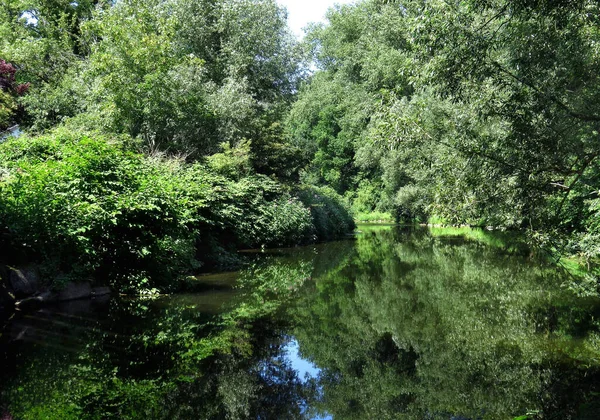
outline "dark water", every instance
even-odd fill
[[[147,300],[114,298],[103,301],[80,301],[31,313],[17,313],[1,324],[0,344],[0,419],[142,418],[147,419],[302,419],[512,419],[518,417],[536,419],[600,419],[600,301],[570,291],[571,278],[554,270],[505,238],[478,233],[480,241],[444,236],[424,229],[364,228],[356,240],[271,252],[258,257],[254,263],[240,273],[199,277],[199,293]]]

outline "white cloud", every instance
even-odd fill
[[[288,11],[288,23],[292,31],[296,36],[301,37],[305,34],[302,29],[310,22],[325,22],[325,12],[335,4],[346,4],[355,3],[357,0],[276,0],[279,4],[286,7]]]

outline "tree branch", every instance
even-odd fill
[[[557,98],[555,96],[549,95],[527,81],[515,75],[511,72],[503,67],[496,61],[492,61],[492,65],[493,65],[499,70],[503,73],[509,76],[520,83],[532,89],[539,94],[547,97],[550,99],[561,108],[566,111],[568,115],[576,119],[588,122],[600,122],[600,116],[595,115],[591,115],[579,113],[572,110],[565,104]]]

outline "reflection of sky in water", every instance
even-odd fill
[[[305,381],[308,379],[310,379],[306,377],[316,377],[320,371],[314,364],[307,360],[302,358],[299,353],[299,347],[298,342],[293,338],[284,348],[285,356],[290,363],[292,368],[297,372],[299,377]]]
[[[3,132],[1,130],[0,133],[0,143],[1,143],[9,137],[13,136],[15,137],[19,137],[21,133],[20,129],[18,125],[16,125],[12,127]]]
[[[298,342],[292,338],[284,348],[284,353],[283,357],[289,362],[291,366],[298,374],[298,376],[301,380],[306,381],[312,377],[313,378],[319,375],[320,369],[308,360],[302,358],[299,353],[299,347]],[[313,420],[332,420],[333,416],[325,414],[324,416],[316,416],[311,419]]]

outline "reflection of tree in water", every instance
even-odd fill
[[[3,383],[0,411],[5,407],[16,418],[52,418],[56,419],[103,418],[197,418],[201,419],[276,418],[305,418],[307,400],[314,400],[315,388],[301,380],[286,358],[282,357],[283,349],[289,342],[289,320],[276,315],[298,287],[310,276],[316,259],[327,260],[335,267],[353,246],[349,243],[327,251],[320,246],[289,252],[283,250],[278,258],[267,258],[240,273],[240,282],[244,287],[241,293],[234,293],[221,314],[206,313],[194,305],[195,297],[176,304],[135,300],[112,300],[110,309],[96,313],[84,304],[84,314],[60,308],[49,312],[40,320],[40,312],[23,318],[21,324],[13,323],[15,334],[7,335],[0,344],[1,353],[11,358],[15,368],[1,373]],[[14,340],[24,328],[29,332],[18,340]]]
[[[594,395],[600,388],[599,353],[597,303],[578,300],[561,289],[554,271],[540,263],[473,242],[432,237],[424,232],[389,231],[365,233],[356,244],[356,256],[344,267],[316,279],[293,310],[301,353],[324,370],[314,384],[323,390],[314,406],[339,418],[396,418],[403,413],[409,418],[465,416],[473,418],[510,418],[536,409],[540,418],[558,412],[565,418],[593,413]],[[579,330],[579,340],[572,340],[572,332]]]
[[[151,327],[138,320],[134,325],[145,328],[144,337],[107,332],[91,329],[86,332],[86,344],[78,348],[73,347],[73,341],[63,337],[71,347],[39,346],[30,354],[18,354],[16,377],[6,379],[8,386],[1,395],[16,418],[169,418],[300,418],[302,405],[309,389],[302,384],[291,366],[277,357],[289,339],[277,322],[266,319],[253,320],[248,334],[241,337],[240,349],[226,349],[202,360],[190,361],[176,355],[194,339],[189,337],[187,343],[151,343],[144,349],[143,340],[158,337]],[[158,323],[175,321],[179,315],[172,318],[148,317]],[[120,318],[119,322],[127,321],[133,324],[133,319]],[[186,323],[184,314],[180,321]]]
[[[287,419],[302,418],[302,407],[310,396],[310,388],[304,386],[288,362],[278,357],[287,342],[287,338],[280,325],[264,318],[255,322],[252,329],[257,331],[251,334],[249,344],[253,350],[251,355],[234,352],[207,359],[201,364],[202,374],[192,381],[179,383],[177,388],[168,398],[170,405],[167,418],[263,418],[267,419],[283,418]]]
[[[0,405],[16,418],[31,419],[127,418],[178,419],[305,418],[327,412],[340,419],[391,418],[509,418],[539,409],[537,417],[584,418],[599,411],[593,392],[600,392],[598,302],[579,300],[560,288],[554,271],[540,263],[474,242],[434,237],[424,231],[366,231],[356,240],[275,252],[240,273],[239,282],[243,287],[239,293],[217,292],[151,302],[112,299],[110,311],[89,312],[57,309],[54,313],[33,313],[11,322],[0,346],[10,368],[0,373],[3,386]],[[322,369],[318,377],[303,381],[283,354],[292,337],[298,342],[301,354]],[[226,303],[216,312],[215,299]]]

